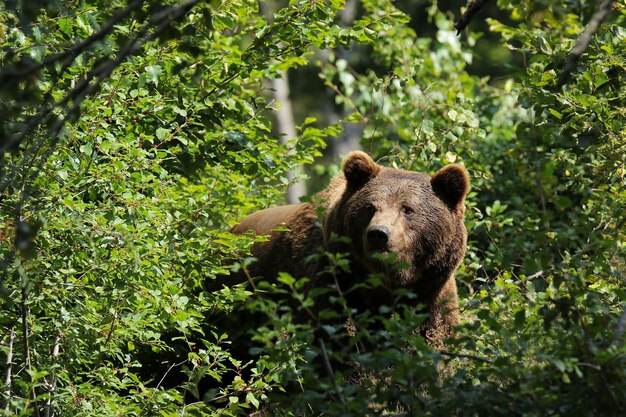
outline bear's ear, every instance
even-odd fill
[[[344,160],[343,165],[343,172],[349,187],[360,187],[380,172],[381,167],[375,163],[371,157],[365,153],[360,151],[355,151],[348,154]]]
[[[465,168],[459,165],[452,164],[446,166],[438,171],[431,179],[431,186],[436,195],[440,197],[451,209],[455,209],[462,205],[469,188],[469,177]]]

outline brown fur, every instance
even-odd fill
[[[256,243],[252,248],[252,253],[258,260],[249,271],[252,276],[275,277],[280,272],[286,272],[296,277],[306,276],[314,280],[322,266],[318,263],[304,261],[320,247],[332,252],[350,253],[351,271],[340,279],[344,289],[365,279],[372,273],[383,273],[386,288],[411,288],[418,296],[418,303],[426,305],[430,317],[428,329],[423,333],[431,342],[437,344],[452,332],[452,328],[458,321],[458,301],[454,274],[464,255],[466,244],[466,229],[464,225],[464,199],[469,187],[469,179],[465,169],[457,165],[446,166],[434,175],[383,167],[377,164],[364,152],[352,152],[345,158],[342,171],[318,197],[319,203],[307,203],[274,207],[257,212],[245,218],[233,230],[234,234],[252,231],[258,234],[270,234],[269,241]],[[360,304],[367,308],[375,308],[389,299],[381,291],[360,293]],[[408,265],[406,269],[394,269],[381,259],[394,252],[397,260]],[[351,243],[337,243],[331,238],[332,234],[350,237]],[[246,280],[242,273],[231,276],[227,281],[229,285]],[[320,229],[316,212],[319,205],[325,212]],[[286,226],[290,231],[275,231],[279,226]],[[376,234],[372,227],[382,232]]]

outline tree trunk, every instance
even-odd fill
[[[277,108],[277,112],[276,116],[277,122],[277,130],[279,130],[281,143],[285,144],[297,135],[295,125],[291,101],[290,96],[290,92],[287,72],[281,71],[283,77],[272,80],[272,84],[274,91],[274,98],[281,106]],[[306,184],[302,181],[298,181],[291,183],[295,176],[293,171],[288,171],[287,177],[291,184],[288,188],[286,197],[287,203],[292,204],[299,203],[299,198],[306,195]]]

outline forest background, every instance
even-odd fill
[[[472,1],[476,14],[467,13],[466,1],[384,0],[270,1],[0,0],[0,414],[9,416],[232,415],[457,415],[556,416],[623,415],[626,406],[625,282],[626,198],[626,6],[623,1],[550,0]],[[267,298],[238,287],[209,292],[204,285],[232,267],[246,267],[251,236],[236,237],[227,232],[245,213],[315,193],[339,170],[340,156],[359,146],[384,165],[431,172],[452,161],[465,165],[473,183],[467,201],[468,253],[457,275],[463,322],[444,350],[428,346],[411,331],[424,319],[409,302],[356,317],[357,334],[347,337],[342,325],[325,325],[328,343],[315,339],[315,326],[292,319],[311,304],[310,296],[299,291],[307,277],[282,276]],[[245,311],[263,324],[242,336],[253,341],[253,351],[241,353],[226,323]],[[338,268],[346,266],[343,257],[322,253]],[[358,362],[359,373],[329,365]],[[339,307],[327,316],[346,314]]]

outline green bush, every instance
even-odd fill
[[[0,413],[7,415],[240,415],[261,409],[272,415],[621,415],[626,408],[625,288],[626,137],[626,8],[619,2],[497,1],[501,13],[487,20],[490,34],[474,33],[472,24],[457,36],[453,18],[435,1],[423,5],[430,36],[420,33],[415,22],[388,0],[363,0],[353,23],[338,19],[343,0],[260,3],[244,0],[177,3],[83,1],[79,4],[41,1],[0,2],[0,304]],[[469,249],[458,275],[463,322],[444,350],[433,349],[413,332],[424,318],[410,305],[411,294],[397,294],[400,301],[389,309],[353,315],[336,293],[330,308],[308,315],[314,294],[302,291],[308,277],[281,276],[278,283],[254,294],[242,286],[210,292],[203,289],[239,261],[245,267],[252,238],[228,234],[228,228],[249,211],[280,203],[291,173],[319,158],[328,143],[339,143],[345,126],[362,130],[361,146],[386,165],[431,172],[452,161],[466,165],[473,185],[468,200]],[[284,145],[272,123],[276,104],[267,83],[285,70],[294,78],[315,70],[335,101],[329,104],[316,86],[308,87],[307,116],[323,114],[327,105],[344,119],[339,124],[303,117],[296,137]],[[470,70],[478,37],[487,36],[512,51],[516,60],[503,64],[504,78],[477,77]],[[559,78],[569,55],[594,13],[608,3],[610,11],[564,84]],[[227,322],[250,316],[261,325],[247,332]],[[346,266],[345,256],[321,253],[338,269]],[[211,387],[200,401],[183,401],[203,392],[206,382]]]

